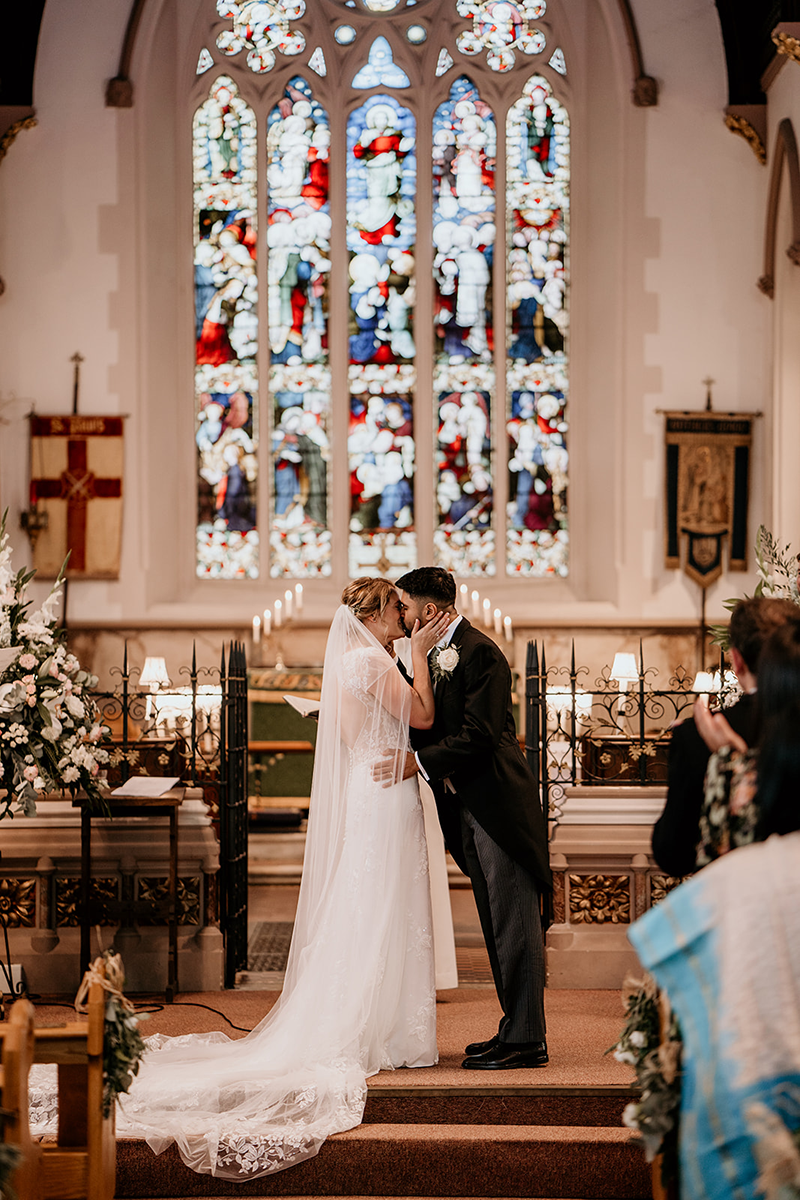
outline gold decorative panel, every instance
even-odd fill
[[[35,925],[35,910],[36,882],[35,878],[8,877],[0,877],[0,924],[10,928],[23,927],[31,927]]]
[[[664,874],[651,874],[650,879],[650,905],[651,907],[657,904],[667,896],[671,890],[680,885],[688,877],[677,878]]]
[[[55,885],[56,893],[56,923],[58,927],[80,925],[80,905],[81,881],[79,877],[57,877]],[[92,878],[90,882],[90,903],[92,910],[92,924],[111,925],[118,923],[118,917],[112,917],[109,912],[109,905],[117,903],[119,896],[119,880],[115,877],[107,878]]]
[[[201,908],[202,882],[199,876],[178,878],[178,924],[201,925]],[[138,881],[138,901],[165,905],[168,899],[169,887],[169,879],[162,877],[140,877]],[[164,925],[168,920],[165,908],[163,915],[139,916],[136,922],[141,926]]]
[[[569,914],[570,922],[587,924],[630,923],[630,875],[585,875],[569,874]]]

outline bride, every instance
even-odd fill
[[[117,1125],[119,1135],[143,1137],[157,1154],[174,1141],[185,1163],[195,1171],[243,1182],[314,1156],[327,1136],[359,1125],[366,1100],[366,1078],[382,1069],[433,1065],[437,1061],[433,954],[427,854],[421,805],[415,779],[402,781],[410,725],[429,729],[435,709],[426,656],[450,623],[446,614],[411,634],[414,684],[406,683],[396,665],[392,643],[404,636],[401,605],[394,587],[384,579],[362,577],[346,587],[329,633],[325,657],[306,850],[296,919],[282,995],[270,1013],[244,1039],[231,1041],[223,1033],[154,1038],[128,1096],[120,1097]],[[372,781],[372,763],[389,752],[397,763],[396,782],[386,787]]]

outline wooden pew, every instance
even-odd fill
[[[34,1032],[32,1062],[58,1064],[58,1130],[56,1142],[39,1142],[32,1159],[34,1169],[25,1182],[17,1175],[16,1188],[19,1200],[112,1200],[115,1189],[115,1114],[113,1106],[108,1118],[103,1116],[103,1049],[106,991],[97,982],[90,987],[88,1002],[88,1020],[69,1022],[59,1026],[38,1028]],[[25,1110],[27,1126],[27,1075]]]
[[[22,1161],[10,1178],[9,1185],[19,1196],[35,1194],[39,1148],[32,1140],[29,1129],[28,1078],[34,1054],[34,1009],[31,1003],[23,998],[14,1003],[7,1023],[0,1027],[1,1042],[0,1073],[0,1107],[2,1111],[2,1140],[18,1149],[22,1155]]]

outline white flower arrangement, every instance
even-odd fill
[[[609,1051],[617,1061],[632,1066],[635,1070],[640,1091],[639,1099],[628,1104],[622,1115],[623,1124],[635,1132],[642,1141],[648,1163],[661,1155],[661,1181],[665,1189],[677,1175],[677,1126],[680,1101],[682,1040],[677,1020],[670,1009],[666,995],[658,989],[653,978],[647,974],[643,980],[625,979],[626,1021],[618,1041]]]
[[[56,613],[63,580],[60,574],[42,607],[29,616],[30,601],[25,596],[34,572],[12,572],[5,512],[0,523],[0,819],[17,814],[34,815],[37,795],[66,787],[74,793],[81,789],[93,803],[103,805],[103,795],[98,777],[101,766],[108,762],[108,752],[99,744],[106,730],[98,721],[97,708],[88,691],[96,686],[97,678],[82,670],[76,657],[69,653],[56,626]]]
[[[458,649],[452,645],[448,645],[435,650],[431,660],[431,673],[434,681],[449,678],[459,662]]]

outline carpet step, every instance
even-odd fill
[[[568,1126],[366,1124],[327,1140],[317,1157],[285,1171],[247,1183],[230,1183],[192,1172],[183,1165],[174,1147],[155,1158],[145,1143],[127,1139],[118,1141],[116,1196],[121,1200],[161,1200],[168,1197],[289,1196],[475,1197],[492,1198],[539,1197],[543,1199],[570,1197],[574,1200],[637,1200],[651,1195],[650,1174],[642,1153],[627,1130],[619,1128]]]
[[[499,1125],[621,1126],[623,1109],[638,1094],[628,1087],[488,1087],[438,1088],[370,1086],[364,1116],[364,1124]]]

